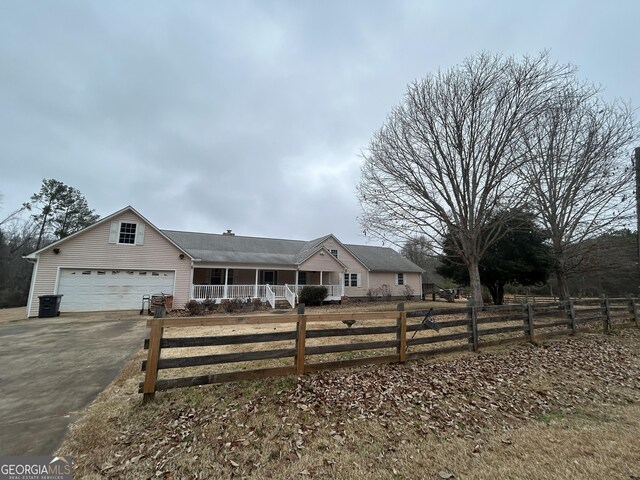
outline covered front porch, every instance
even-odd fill
[[[323,286],[327,288],[328,294],[326,300],[340,300],[344,295],[343,271],[313,271],[292,269],[230,268],[203,267],[194,269],[193,279],[190,298],[197,301],[212,300],[219,304],[222,299],[238,299],[249,300],[258,298],[269,303],[274,308],[285,301],[293,308],[298,304],[298,295],[304,286]]]

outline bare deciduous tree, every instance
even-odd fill
[[[445,232],[450,232],[455,242],[455,247],[468,268],[473,303],[482,305],[482,298],[478,265],[487,248],[500,238],[500,226],[489,223],[499,210],[516,210],[524,200],[521,178],[514,174],[522,165],[525,159],[520,133],[526,129],[544,106],[544,102],[573,72],[571,66],[552,64],[546,52],[534,58],[525,57],[520,60],[484,54],[468,59],[460,67],[433,75],[411,84],[403,102],[392,111],[385,124],[375,135],[364,155],[358,194],[362,209],[360,221],[366,233],[396,243],[400,240],[425,234],[435,242],[441,242]]]
[[[598,87],[571,82],[549,99],[543,112],[535,118],[534,124],[524,134],[528,160],[520,171],[521,177],[528,182],[532,206],[548,232],[552,243],[556,266],[555,270],[560,298],[568,298],[567,278],[580,266],[595,243],[586,241],[626,224],[634,213],[633,174],[629,147],[637,132],[632,110],[622,102],[605,103],[600,97]]]

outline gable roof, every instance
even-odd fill
[[[351,245],[346,245],[371,271],[392,272],[423,272],[422,268],[418,266],[396,251],[388,247],[371,246],[361,245]]]
[[[331,234],[309,241],[203,233],[163,230],[164,234],[191,254],[192,258],[206,262],[243,264],[285,265],[293,267],[300,264],[317,252],[325,248],[321,245],[331,237],[362,263],[364,267],[372,271],[397,272],[422,272],[423,270],[391,248],[361,245],[350,245],[342,244],[336,237]]]
[[[24,255],[23,258],[28,259],[36,259],[39,254],[46,250],[49,250],[81,234],[109,221],[127,211],[131,212],[145,222],[150,227],[187,256],[193,259],[192,255],[182,247],[166,235],[131,206],[127,206],[101,219],[100,219],[91,225],[70,235],[45,246],[27,255]]]
[[[339,259],[336,256],[332,255],[330,251],[324,246],[321,246],[315,250],[310,254],[298,261],[296,264],[301,265],[315,255],[320,252],[320,255],[327,255],[328,260],[338,264],[346,270],[347,266]]]

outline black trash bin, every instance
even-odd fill
[[[60,307],[61,299],[63,295],[44,295],[39,297],[39,313],[38,318],[44,318],[55,317],[60,315]]]

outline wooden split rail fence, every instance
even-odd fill
[[[217,317],[160,318],[147,320],[150,334],[144,345],[149,354],[142,367],[146,377],[139,387],[145,401],[153,399],[156,392],[175,388],[286,375],[296,375],[323,370],[374,364],[402,362],[442,354],[505,344],[533,341],[590,330],[610,332],[614,328],[638,326],[640,314],[636,299],[605,299],[596,300],[572,300],[563,302],[477,307],[442,308],[425,310],[405,311],[402,303],[396,311],[351,313],[305,314],[304,305],[299,306],[297,314]],[[251,324],[255,332],[228,335],[229,329]],[[195,375],[191,369],[214,365],[219,367],[217,372]],[[197,335],[173,337],[174,332],[187,332],[195,330]],[[237,352],[238,346],[257,346],[264,348]],[[159,379],[159,372],[172,371],[174,376]],[[193,350],[200,351],[207,348],[204,355],[192,355]],[[334,344],[336,338],[349,340]],[[237,369],[228,371],[231,363]]]

